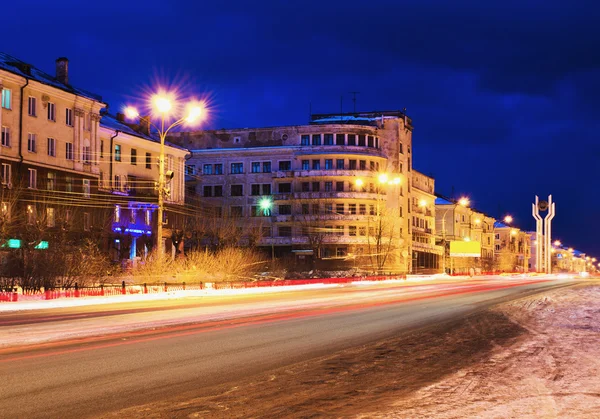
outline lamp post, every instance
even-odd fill
[[[171,94],[165,92],[161,92],[152,96],[151,101],[152,109],[158,117],[160,122],[158,126],[152,123],[148,116],[147,123],[156,130],[160,140],[159,165],[159,175],[157,187],[158,191],[157,232],[156,244],[158,257],[160,260],[164,254],[164,248],[162,243],[163,229],[164,198],[167,191],[165,179],[165,141],[168,134],[171,130],[185,123],[192,124],[204,116],[205,112],[204,104],[200,102],[191,102],[188,104],[185,116],[169,124],[169,117],[174,105],[174,101]],[[140,115],[136,108],[130,106],[125,109],[126,116],[130,119],[140,119]]]
[[[263,197],[259,202],[259,207],[263,212],[263,216],[270,216],[273,205],[272,198],[268,197]],[[272,263],[275,259],[274,250],[274,226],[272,221],[271,224],[271,249]]]

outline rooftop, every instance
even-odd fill
[[[370,112],[344,113],[322,114],[312,114],[310,124],[344,124],[367,125],[373,125],[381,121],[382,122],[386,119],[397,119],[401,118],[405,119],[407,126],[412,126],[412,120],[406,116],[405,111],[374,111]]]
[[[6,53],[0,52],[0,69],[7,71],[25,78],[31,80],[60,89],[67,92],[93,100],[98,102],[102,102],[102,97],[99,95],[91,93],[82,89],[76,88],[68,84],[62,83],[52,76],[33,66],[18,59]]]

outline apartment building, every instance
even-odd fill
[[[155,246],[157,221],[156,217],[157,205],[158,160],[160,153],[160,140],[150,135],[149,119],[145,118],[138,124],[127,121],[123,114],[111,115],[103,112],[99,132],[99,191],[106,194],[111,207],[108,245],[113,259],[118,260],[128,259],[135,260],[144,256]],[[178,246],[183,243],[180,236],[184,223],[185,186],[184,181],[185,158],[188,153],[183,147],[165,143],[165,169],[168,193],[165,197],[165,211],[163,215],[164,228],[162,241],[168,253],[175,254]]]
[[[475,273],[490,272],[494,270],[495,261],[494,218],[480,211],[469,207],[468,200],[453,201],[449,199],[438,197],[435,201],[436,210],[435,214],[437,243],[445,248],[443,259],[442,270],[451,273]]]
[[[531,255],[531,233],[524,231],[501,222],[496,222],[494,226],[495,242],[495,264],[496,270],[504,272],[528,272],[529,268],[529,262]]]
[[[52,76],[29,64],[7,54],[0,53],[0,89],[1,93],[0,114],[1,139],[0,154],[2,193],[2,220],[13,227],[4,239],[13,239],[10,243],[17,247],[24,242],[20,237],[35,227],[40,235],[60,229],[75,233],[82,237],[87,233],[99,232],[103,226],[101,215],[102,202],[98,198],[99,162],[98,158],[100,109],[106,106],[99,96],[74,87],[69,83],[69,61],[65,58],[56,59],[56,74]]]
[[[169,140],[191,150],[191,158],[187,161],[187,201],[203,212],[217,215],[224,222],[235,221],[240,244],[252,242],[279,257],[294,257],[297,263],[326,268],[357,266],[373,271],[410,271],[412,263],[412,230],[409,200],[411,190],[412,154],[412,128],[410,119],[400,110],[339,115],[331,114],[312,115],[309,125],[203,131],[176,133]],[[202,237],[217,246],[219,240],[213,233],[210,238]]]
[[[430,273],[439,271],[443,254],[443,246],[436,245],[435,226],[435,192],[434,188],[435,182],[433,178],[425,175],[413,169],[411,178],[412,184],[410,200],[412,223],[411,227],[412,231],[412,273]]]

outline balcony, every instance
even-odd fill
[[[362,170],[354,169],[356,170],[342,169],[320,169],[318,170],[307,170],[295,171],[293,172],[295,177],[348,177],[371,178],[375,179],[377,172],[372,171],[368,170]]]
[[[299,222],[322,221],[367,221],[372,216],[361,214],[301,214],[293,216],[294,220]]]
[[[368,199],[373,200],[382,199],[386,198],[384,194],[380,194],[368,192],[348,191],[333,191],[331,192],[296,192],[292,195],[294,199],[360,199]]]

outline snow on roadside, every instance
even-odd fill
[[[599,417],[600,407],[600,285],[556,290],[503,305],[495,310],[528,331],[513,344],[507,347],[497,346],[485,362],[479,362],[462,369],[439,381],[395,402],[393,412],[377,417],[394,418],[463,418],[467,417],[490,418],[594,418]]]

